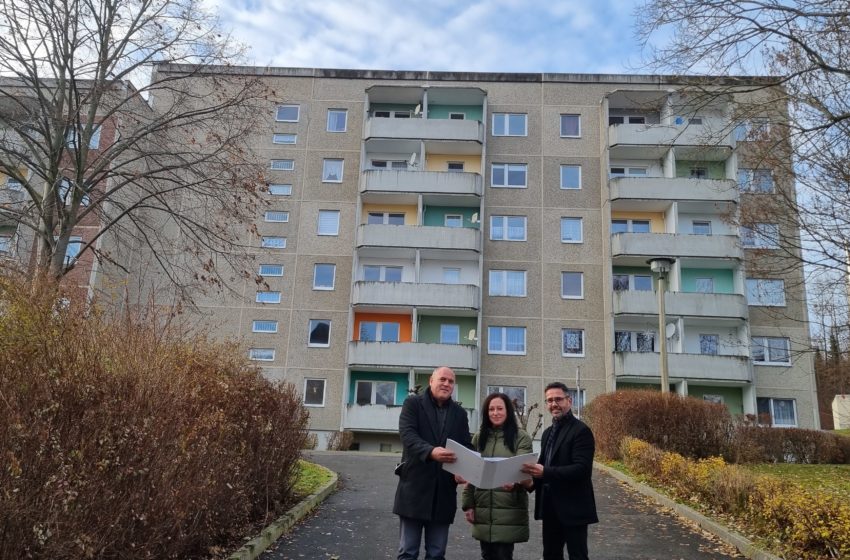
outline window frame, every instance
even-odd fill
[[[284,274],[284,265],[282,264],[262,263],[258,265],[258,270],[257,275],[264,277],[282,277]],[[263,267],[280,267],[280,274],[274,273],[263,273]]]
[[[495,137],[528,137],[528,113],[517,113],[493,112],[491,121],[492,127],[491,134]],[[522,133],[511,133],[511,117],[517,117],[519,116],[523,117]],[[497,120],[503,121],[500,126],[497,126]],[[503,132],[501,133],[496,133],[500,128]]]
[[[440,324],[440,344],[460,345],[460,324]],[[448,328],[456,329],[456,337],[453,338],[454,342],[446,342],[444,338],[444,330]]]
[[[488,326],[488,337],[487,352],[491,355],[527,355],[527,328],[523,326],[497,326]],[[522,350],[516,351],[506,349],[508,344],[507,335],[509,330],[518,329],[522,334]],[[492,346],[494,329],[501,333],[499,337],[500,347],[494,350]]]
[[[444,214],[444,227],[457,228],[462,228],[464,221],[464,216],[461,214]],[[450,225],[449,222],[450,219],[459,221],[459,225]]]
[[[561,217],[560,222],[560,239],[562,244],[583,244],[583,217],[568,216],[566,217]],[[572,220],[577,220],[579,225],[578,231],[579,233],[579,240],[565,239],[564,236],[564,224]]]
[[[331,236],[338,237],[340,228],[340,210],[319,209],[317,216],[317,235],[322,236]],[[328,216],[332,214],[336,216],[335,223],[335,230],[332,232],[323,232],[322,226],[323,222],[322,217],[323,215]]]
[[[297,145],[297,134],[291,133],[273,133],[272,138],[272,144],[277,145]],[[293,141],[283,141],[289,138]]]
[[[509,215],[490,215],[490,228],[489,237],[491,241],[523,242],[527,242],[527,216]],[[510,239],[509,234],[510,229],[509,224],[509,218],[518,218],[522,219],[522,228],[523,234],[522,239]],[[498,220],[499,219],[503,222],[502,229],[504,233],[503,238],[497,238],[493,237],[493,230],[494,222]]]
[[[488,297],[527,297],[527,270],[491,269],[488,272]],[[522,277],[522,294],[512,294],[508,289],[509,284],[508,279],[509,273],[521,273]],[[493,288],[494,285],[493,278],[495,272],[497,276],[502,276],[501,283],[504,288],[503,293],[494,293]]]
[[[575,300],[579,300],[584,299],[584,291],[583,272],[579,271],[561,271],[561,298],[564,299]],[[579,279],[579,295],[565,295],[565,284],[564,280],[567,275],[577,275]]]
[[[524,410],[527,402],[527,387],[524,386],[487,385],[487,395],[495,393],[501,393],[507,395],[512,402],[516,401],[515,405],[518,411]],[[521,398],[514,396],[519,390],[521,390]]]
[[[753,365],[780,367],[791,367],[791,346],[789,337],[781,337],[756,335],[751,337],[750,352]],[[769,343],[771,341],[783,341],[785,354],[788,359],[785,361],[778,361],[771,359],[771,347]],[[763,349],[764,356],[764,360],[757,360],[753,349],[758,346]],[[757,339],[763,341],[759,343]]]
[[[768,401],[768,405],[771,423],[770,427],[784,428],[799,427],[798,412],[796,405],[796,399],[792,398],[768,397],[757,397],[757,418],[758,416],[758,400],[764,400]],[[776,417],[775,408],[775,401],[787,401],[791,403],[791,407],[793,411],[794,420],[794,424],[784,423],[778,423],[775,421]]]
[[[280,304],[282,299],[280,291],[274,290],[257,290],[255,294],[255,303],[258,303],[266,305]],[[276,300],[262,301],[262,294],[270,294],[268,295],[276,294],[277,296]]]
[[[561,357],[586,357],[586,350],[585,329],[575,328],[561,328]],[[565,335],[570,332],[573,333],[580,333],[580,348],[579,352],[567,352]]]
[[[344,166],[345,160],[341,158],[323,158],[322,162],[322,183],[327,183],[338,184],[343,182],[344,178]],[[339,163],[339,178],[335,180],[329,178],[330,174],[328,172],[329,170],[327,166],[332,163]]]
[[[324,407],[326,403],[326,385],[327,387],[326,379],[316,378],[305,378],[304,380],[303,403],[305,407]],[[321,386],[321,403],[308,403],[307,400],[308,384],[311,382],[320,382]]]
[[[397,283],[403,282],[403,275],[404,267],[397,265],[363,264],[361,268],[361,275],[362,281],[369,282],[374,282]],[[378,280],[373,280],[367,279],[366,274],[366,268],[378,268]],[[400,273],[399,276],[399,280],[387,280],[386,278],[388,269],[398,269]]]
[[[699,347],[700,351],[700,355],[719,355],[720,339],[719,334],[713,333],[699,333],[698,336]],[[704,352],[703,349],[704,348],[703,344],[704,340],[707,341],[711,340],[713,344],[713,352]]]
[[[279,171],[295,171],[295,159],[270,159],[270,170]]]
[[[66,267],[70,266],[76,263],[79,259],[82,247],[84,244],[83,240],[81,236],[69,236],[65,254],[63,258],[63,265]],[[76,251],[72,251],[72,247],[76,247]]]
[[[376,405],[391,406],[396,406],[397,381],[361,379],[357,379],[355,383],[354,400],[354,404],[360,406],[368,405],[372,406]],[[392,403],[380,403],[376,402],[378,393],[377,388],[378,384],[386,384],[392,386]],[[360,402],[357,398],[359,394],[359,387],[361,383],[365,384],[367,383],[371,385],[370,396],[370,401],[367,403]]]
[[[784,279],[764,278],[748,278],[745,279],[745,288],[748,306],[771,307],[787,307],[785,284]],[[781,302],[774,303],[772,302],[765,302],[761,296],[769,297],[773,292],[764,287],[765,283],[774,283],[778,286],[781,286]],[[751,283],[755,283],[755,292],[751,288]],[[756,299],[750,299],[752,293]],[[775,292],[779,294],[780,290]]]
[[[347,132],[347,117],[348,111],[347,109],[333,108],[328,108],[327,113],[326,127],[326,131],[330,133],[343,133]],[[333,114],[340,114],[340,112],[343,116],[343,123],[342,130],[332,129],[332,120],[331,118]]]
[[[559,130],[560,138],[581,138],[582,127],[581,126],[581,114],[577,113],[562,113],[559,117]],[[564,133],[564,129],[565,117],[575,117],[577,126],[577,133],[573,135]]]
[[[300,104],[277,104],[275,111],[275,122],[281,122],[296,123],[300,121]],[[295,108],[296,114],[294,119],[280,119],[280,111],[284,108]]]
[[[524,189],[528,188],[528,163],[491,163],[491,177],[490,186],[493,188],[518,189]],[[521,168],[523,174],[524,180],[522,184],[510,184],[510,174],[513,168]],[[505,182],[502,184],[495,183],[496,168],[502,168],[502,172]],[[513,169],[514,173],[518,169]]]
[[[736,181],[739,191],[743,193],[760,195],[765,194],[774,194],[777,190],[772,168],[754,168],[738,167],[736,175]],[[769,178],[769,189],[757,188],[757,185],[762,185],[762,181],[764,181],[765,177]],[[742,183],[742,174],[746,175],[745,179]]]
[[[609,165],[609,178],[632,177],[648,177],[649,170],[649,166],[621,165]],[[613,169],[622,169],[623,173],[615,173]],[[643,171],[640,173],[633,173],[637,170]]]
[[[335,289],[336,263],[314,263],[314,269],[312,285],[312,289],[318,291],[334,291]],[[330,285],[317,285],[317,278],[320,267],[331,267],[331,276]]]
[[[308,331],[307,346],[313,348],[330,348],[332,321],[328,319],[308,319]],[[311,342],[311,336],[316,327],[327,322],[328,329],[327,330],[327,343],[315,342]]]
[[[712,236],[712,224],[711,220],[692,220],[692,235],[701,235]],[[696,232],[699,223],[699,227],[707,227],[707,233]]]
[[[292,184],[278,183],[268,183],[268,191],[270,196],[291,196],[292,192]],[[289,191],[285,193],[280,192],[272,192],[277,189],[284,191]]]
[[[758,222],[751,224],[753,227],[741,225],[739,234],[741,239],[741,244],[744,249],[780,249],[780,231],[779,224],[771,223]],[[766,233],[772,228],[772,232]]]
[[[384,342],[399,343],[401,334],[401,323],[393,321],[361,321],[358,325],[358,330],[357,334],[359,342]],[[364,340],[362,331],[364,325],[375,325],[375,340]],[[384,340],[384,331],[385,325],[394,325],[396,330],[395,333],[397,338],[394,340]]]
[[[272,249],[286,249],[287,245],[287,238],[283,236],[261,236],[261,248]]]
[[[445,171],[455,173],[460,173],[465,172],[465,162],[461,161],[447,161],[446,164],[447,166]],[[456,167],[454,170],[452,167],[452,165]]]
[[[559,170],[560,176],[560,190],[582,190],[582,166],[579,164],[560,164]],[[564,175],[565,169],[575,169],[578,173],[577,186],[565,186]]]
[[[442,284],[453,285],[459,285],[463,282],[461,280],[462,272],[462,267],[447,267],[443,266],[442,269]],[[448,277],[450,273],[454,274],[456,271],[456,275],[457,281],[452,281],[452,279]]]
[[[252,333],[273,334],[278,333],[279,327],[279,321],[275,320],[260,319],[252,320]],[[272,328],[266,329],[259,329],[257,325],[262,323],[266,323],[273,326]]]
[[[264,214],[264,222],[269,223],[289,223],[290,212],[281,210],[267,210]],[[276,213],[280,215],[280,219],[272,219]]]
[[[273,348],[268,348],[252,347],[248,349],[248,359],[253,361],[274,362],[276,355],[276,350]],[[262,352],[270,352],[271,357],[267,358],[259,357],[254,352]]]

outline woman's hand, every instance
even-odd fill
[[[464,511],[464,515],[467,522],[472,523],[474,523],[475,516],[475,512],[474,508],[471,508]]]
[[[506,491],[511,491],[515,490],[516,486],[516,483],[509,483],[501,486],[502,489]]]

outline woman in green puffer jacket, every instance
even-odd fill
[[[482,560],[512,560],[514,543],[529,541],[528,506],[528,495],[526,488],[532,486],[532,481],[528,480],[518,484],[513,484],[494,489],[479,489],[468,483],[462,494],[462,505],[467,521],[473,524],[472,536],[480,542]],[[518,427],[513,405],[507,395],[500,393],[492,393],[485,400],[481,410],[486,412],[479,431],[472,439],[473,447],[479,451],[483,457],[508,457],[532,452],[532,441],[529,435]]]

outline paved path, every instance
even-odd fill
[[[392,471],[398,456],[347,452],[312,452],[308,458],[339,473],[343,487],[319,507],[315,515],[308,518],[261,556],[261,560],[372,560],[395,559],[398,539],[396,517],[390,513],[397,480]],[[658,508],[639,494],[600,471],[594,471],[594,483],[600,523],[591,526],[589,546],[593,560],[717,560],[743,557],[722,543]],[[452,528],[447,556],[451,560],[473,560],[480,557],[478,543],[470,535],[469,527],[459,513]],[[531,519],[531,542],[517,545],[514,560],[540,560],[542,549],[539,523]]]

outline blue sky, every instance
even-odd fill
[[[458,0],[428,0],[420,2],[405,0],[206,0],[218,12],[225,27],[232,29],[235,38],[250,46],[249,64],[259,65],[334,68],[466,71],[622,73],[635,70],[639,60],[632,22],[637,0],[557,0],[553,1],[513,0],[466,1]]]

